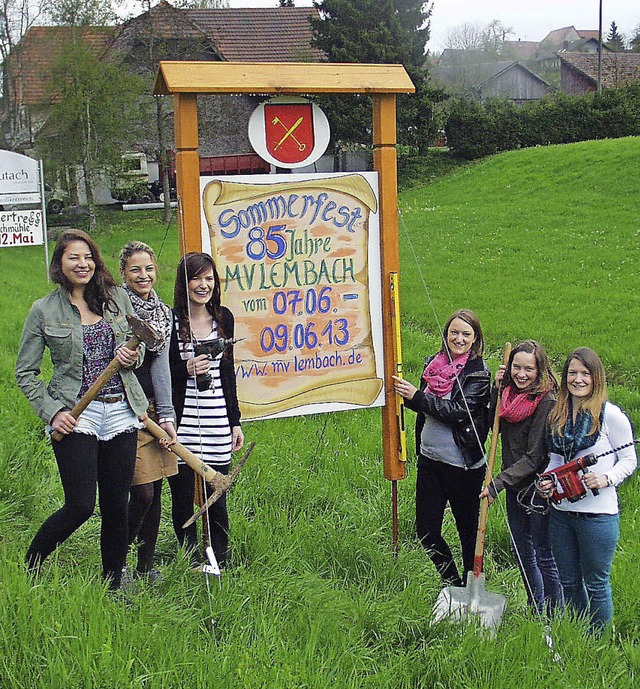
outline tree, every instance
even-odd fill
[[[494,19],[483,27],[477,24],[463,23],[448,30],[445,47],[451,49],[477,53],[481,51],[484,55],[483,59],[491,58],[496,59],[502,52],[506,38],[513,33],[513,29],[502,24],[500,20]],[[479,60],[477,54],[473,61]]]
[[[482,27],[476,23],[469,23],[465,22],[451,28],[447,32],[445,42],[445,48],[452,50],[477,51],[482,51],[484,44],[484,37]]]
[[[487,53],[498,55],[502,53],[506,38],[514,33],[513,28],[505,26],[501,21],[494,19],[485,26],[483,30],[483,50]]]
[[[617,25],[615,21],[612,21],[610,27],[609,33],[607,39],[607,43],[610,48],[617,52],[623,52],[625,49],[624,40],[623,36],[619,33]]]
[[[126,28],[126,45],[121,46],[129,66],[146,84],[145,95],[142,100],[148,112],[142,124],[143,134],[138,144],[151,158],[158,162],[160,170],[164,208],[163,220],[168,223],[172,215],[170,187],[170,164],[169,151],[172,140],[173,123],[172,98],[152,97],[152,88],[160,60],[211,60],[215,57],[211,43],[203,33],[199,40],[190,35],[185,39],[184,27],[189,21],[185,14],[168,5],[153,5],[154,0],[139,0],[145,14],[131,20]],[[217,0],[215,5],[223,6],[228,3]],[[194,7],[193,2],[184,5]],[[167,31],[167,27],[172,27],[172,31]]]
[[[279,6],[282,7],[295,7],[294,0],[279,0]]]
[[[122,147],[130,146],[135,138],[136,123],[142,120],[138,111],[141,93],[141,81],[127,69],[96,54],[83,40],[80,28],[76,27],[73,36],[54,63],[50,83],[50,93],[54,102],[46,123],[36,138],[37,148],[57,170],[76,165],[81,168],[89,215],[89,230],[95,229],[96,223],[94,189],[98,173],[119,164]]]
[[[324,50],[330,62],[389,63],[400,63],[404,65],[416,86],[416,95],[398,97],[399,141],[423,149],[435,135],[432,98],[424,69],[425,47],[429,34],[430,4],[421,0],[315,0],[314,5],[320,12],[322,18],[312,20],[315,46]],[[340,97],[320,99],[331,123],[334,143],[338,150],[348,143],[369,143],[371,120],[371,100],[365,96]]]
[[[20,89],[15,87],[14,80],[21,70],[19,42],[28,30],[42,15],[46,10],[49,0],[41,0],[37,2],[30,0],[0,0],[0,57],[2,62],[3,82],[4,137],[9,148],[14,149],[22,144],[21,131],[23,127],[22,116],[22,102],[20,96]]]
[[[77,27],[84,26],[99,26],[113,24],[117,17],[115,10],[115,5],[120,4],[120,0],[56,0],[48,6],[48,14],[52,22],[57,25]]]
[[[632,36],[629,41],[629,45],[632,52],[640,52],[640,24],[636,26],[636,27]]]

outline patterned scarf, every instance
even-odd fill
[[[535,395],[530,394],[525,391],[520,392],[514,385],[508,385],[503,391],[501,396],[499,417],[510,423],[518,423],[533,415],[538,406],[547,393],[547,392]]]
[[[456,379],[466,364],[469,358],[470,352],[469,351],[450,362],[448,353],[440,351],[428,365],[423,374],[423,378],[426,382],[426,391],[431,393],[441,398],[452,391]]]
[[[557,435],[550,429],[547,434],[547,446],[549,451],[562,455],[566,461],[570,461],[574,457],[581,451],[592,446],[597,441],[597,435],[590,433],[591,427],[591,417],[589,413],[581,410],[577,412],[575,425],[573,421],[573,415],[572,402],[570,398],[569,403],[569,413],[567,421],[563,429],[563,436]],[[604,411],[604,404],[601,414],[601,424]]]
[[[158,354],[163,351],[169,341],[172,325],[172,316],[170,308],[160,300],[160,299],[153,288],[147,300],[144,300],[125,284],[123,286],[130,298],[135,312],[141,319],[145,321],[159,333],[162,337],[162,342],[155,348],[147,347],[147,350],[155,354]]]

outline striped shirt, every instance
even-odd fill
[[[223,352],[213,359],[209,373],[212,379],[211,387],[204,391],[197,391],[194,377],[190,377],[187,382],[183,415],[177,433],[178,441],[206,463],[215,467],[228,464],[231,459],[232,437],[220,375],[220,363]],[[193,346],[191,342],[184,343],[179,340],[180,355],[184,361],[193,356]],[[218,337],[217,326],[214,322],[212,333],[201,341],[213,340]]]

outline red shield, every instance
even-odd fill
[[[264,108],[266,144],[267,150],[272,157],[286,165],[288,163],[301,163],[313,153],[315,143],[314,138],[312,104],[267,104]]]

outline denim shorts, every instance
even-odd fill
[[[139,430],[143,425],[136,417],[126,399],[118,402],[103,402],[95,400],[90,403],[80,416],[73,432],[86,434],[94,436],[103,441],[110,440],[121,433]]]

